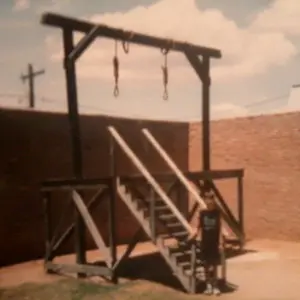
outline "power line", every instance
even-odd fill
[[[250,108],[254,106],[259,106],[267,103],[276,102],[279,100],[281,100],[289,96],[290,94],[288,93],[286,94],[281,95],[273,97],[272,97],[262,100],[252,103],[250,103],[246,105],[243,106],[243,108]]]
[[[23,97],[27,97],[23,94],[19,94],[9,93],[0,93],[0,97],[3,98],[14,98]]]
[[[108,110],[94,106],[83,104],[85,105],[79,104],[78,103],[79,108],[93,110],[104,115],[123,118],[122,117],[126,118],[126,116],[117,114],[113,111]],[[180,122],[184,122],[188,120],[195,120],[200,119],[195,117],[193,118],[189,117],[175,118],[167,118],[168,121]],[[59,103],[63,104],[64,103],[63,101],[59,101],[55,99],[47,98],[44,97],[40,99],[44,102],[55,103]],[[130,117],[130,118],[143,119],[149,119],[153,120],[148,116],[136,114],[132,114],[131,112]],[[155,119],[158,120],[166,120],[164,119]]]
[[[285,98],[289,96],[291,94],[288,93],[284,94],[272,97],[262,100],[254,102],[241,106],[243,108],[250,108],[263,105],[269,103],[276,102]],[[121,117],[126,117],[123,115],[119,115],[112,111],[94,106],[90,105],[83,104],[79,104],[79,108],[85,109],[92,110],[98,113],[104,114],[108,116]],[[39,100],[42,102],[65,104],[66,102],[62,100],[55,99],[47,97],[39,97]],[[4,93],[0,93],[0,97],[5,97],[18,98],[20,103],[20,99],[26,97],[22,94]],[[130,116],[131,118],[144,119],[150,119],[149,116],[142,115],[136,114],[131,114]],[[191,117],[183,117],[181,118],[168,118],[168,120],[173,121],[178,121],[178,122],[182,121],[191,120]],[[195,117],[194,120],[198,119],[200,118]]]

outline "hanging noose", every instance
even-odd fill
[[[115,43],[115,55],[113,59],[114,73],[115,84],[114,91],[113,93],[115,97],[118,97],[119,95],[119,88],[118,84],[119,80],[119,67],[118,50],[118,45],[116,40]]]
[[[164,87],[163,98],[165,101],[168,100],[168,64],[167,57],[169,50],[167,49],[162,49],[162,52],[164,56],[164,65],[162,66],[163,78],[163,83]]]
[[[129,40],[130,41],[134,35],[134,33],[133,32],[129,32],[127,40],[123,40],[122,43],[123,49],[126,54],[128,54],[130,49],[130,44]]]

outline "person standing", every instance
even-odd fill
[[[195,228],[194,232],[189,239],[193,239],[200,238],[200,250],[201,258],[204,264],[205,271],[206,277],[206,289],[203,293],[211,295],[211,294],[220,295],[220,291],[218,286],[218,282],[217,269],[220,262],[220,251],[222,247],[221,237],[221,214],[216,204],[214,196],[211,192],[206,192],[203,197],[207,207],[207,209],[200,211],[199,216],[199,223],[197,228]]]

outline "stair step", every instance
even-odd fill
[[[162,212],[166,213],[169,209],[166,205],[162,206],[155,207],[155,209],[158,213]],[[145,206],[140,209],[146,212],[149,213],[149,207],[146,206],[145,208]]]
[[[170,247],[169,248],[169,252],[172,257],[178,262],[188,261],[191,259],[192,251],[190,248],[190,246],[180,246],[176,248]],[[196,255],[198,256],[200,253],[200,249],[198,248],[196,248]]]
[[[188,233],[185,231],[181,231],[183,232],[175,232],[167,234],[161,234],[160,237],[164,239],[168,238],[172,238],[183,239],[188,237]]]
[[[174,223],[167,223],[166,226],[172,229],[175,228],[182,227],[182,224],[178,222]]]
[[[204,273],[204,269],[202,265],[200,265],[196,267],[195,272],[197,278],[199,278],[199,275],[202,275]],[[184,269],[184,273],[189,276],[193,275],[192,274],[192,272],[191,268],[187,269]]]
[[[161,211],[170,210],[168,206],[164,204],[164,205],[157,206],[154,208],[158,211]]]
[[[173,257],[178,258],[186,256],[190,256],[192,254],[192,250],[190,249],[185,249],[183,250],[179,248],[175,249],[172,249],[171,254],[172,252],[172,256],[175,256]],[[197,248],[196,251],[197,254],[200,253],[200,249]]]
[[[169,233],[167,234],[158,235],[158,238],[155,243],[162,255],[186,290],[190,290],[190,276],[186,273],[191,269],[190,258],[191,258],[188,253],[179,255],[179,259],[172,257],[173,253],[169,249],[167,245],[169,242],[174,241],[178,243],[178,245],[182,244],[186,244],[186,240],[188,236],[188,233],[182,225],[182,224],[178,222],[177,217],[172,213],[170,209],[163,201],[158,199],[155,204],[155,213],[158,218],[168,229]],[[148,236],[151,237],[151,230],[149,226],[150,203],[145,203],[144,199],[140,199],[131,194],[130,189],[123,185],[118,188],[119,194],[125,203],[138,220],[140,224],[143,224],[143,227]],[[177,248],[175,252],[182,247]],[[197,261],[197,268],[199,264]]]
[[[189,261],[186,261],[182,262],[178,262],[177,265],[182,268],[186,270],[186,269],[190,269],[191,271],[191,262]],[[202,261],[198,259],[196,261],[196,269],[202,266]]]
[[[168,249],[169,247],[169,252],[173,254],[178,253],[182,253],[186,251],[190,251],[191,249],[191,248],[190,244],[186,243],[177,243],[179,244],[169,246]]]
[[[168,221],[176,219],[176,216],[173,214],[163,214],[165,215],[160,215],[159,217],[161,220]]]

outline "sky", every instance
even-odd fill
[[[41,25],[40,20],[43,12],[53,12],[120,28],[220,49],[222,53],[222,59],[213,59],[211,63],[211,115],[212,119],[283,112],[300,109],[295,91],[291,86],[300,83],[300,0],[253,0],[249,1],[231,0],[113,0],[1,0],[0,5],[0,31],[1,45],[0,68],[0,105],[6,107],[16,107],[23,109],[28,107],[28,84],[21,81],[20,76],[26,72],[28,63],[32,63],[36,70],[45,69],[46,74],[36,77],[36,110],[66,111],[66,101],[65,78],[62,60],[62,35],[59,29]],[[79,109],[81,113],[155,119],[188,121],[201,119],[201,83],[184,56],[180,53],[170,52],[168,57],[169,82],[168,86],[169,100],[163,100],[163,79],[161,67],[165,60],[160,50],[132,45],[128,54],[124,53],[121,43],[117,44],[117,53],[120,63],[120,94],[118,98],[113,97],[114,80],[112,60],[115,53],[115,40],[97,39],[76,64],[78,83]],[[75,34],[76,42],[82,39],[81,35]]]

